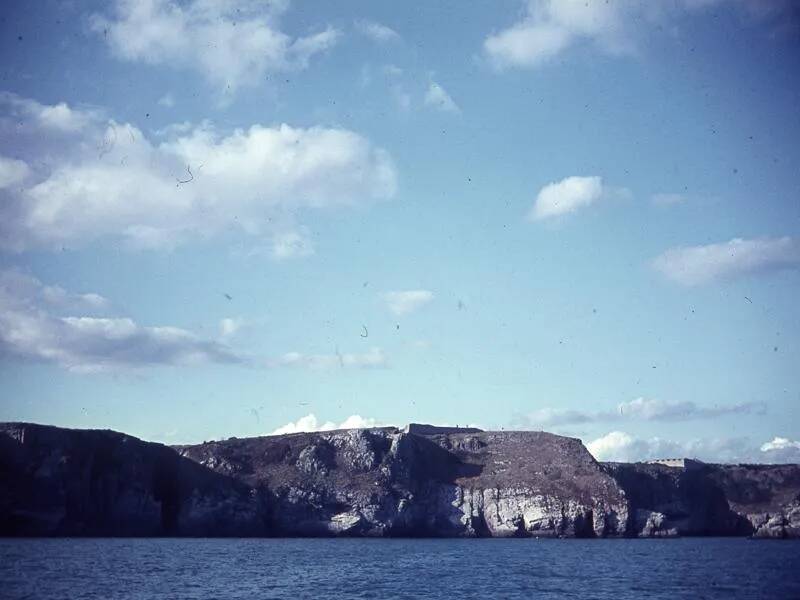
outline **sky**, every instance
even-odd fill
[[[549,431],[581,438],[599,460],[631,460],[685,455],[713,461],[800,462],[800,49],[800,10],[792,0],[526,1],[396,3],[387,1],[129,0],[66,2],[0,4],[0,356],[0,420],[120,430],[154,442],[179,443],[296,431],[418,422]]]

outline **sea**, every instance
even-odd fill
[[[626,539],[238,539],[0,539],[0,599],[132,599],[345,599],[349,598],[502,599],[712,599],[800,599],[800,541],[760,541],[736,538]]]

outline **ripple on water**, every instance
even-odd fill
[[[671,540],[483,540],[261,539],[52,539],[0,540],[0,588],[3,598],[133,599],[140,600],[223,598],[287,598],[298,599],[492,597],[515,599],[530,598],[665,599],[700,598],[784,599],[800,598],[800,542],[757,541],[706,538]]]

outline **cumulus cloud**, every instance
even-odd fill
[[[233,230],[272,243],[272,257],[280,259],[311,254],[314,248],[303,228],[297,226],[290,217],[299,210],[351,206],[392,197],[396,189],[396,171],[388,154],[353,131],[337,128],[252,125],[245,129],[222,132],[209,123],[173,125],[150,140],[137,126],[104,118],[97,112],[63,107],[58,118],[44,117],[52,107],[7,94],[0,97],[0,155],[12,150],[17,156],[16,172],[26,172],[25,178],[12,188],[0,189],[0,247],[10,250],[73,245],[104,237],[120,238],[133,246],[146,248],[172,246],[191,239],[206,238]]]
[[[761,447],[761,451],[766,452],[777,450],[788,450],[786,449],[800,450],[800,442],[796,441],[792,441],[787,438],[779,437],[775,437],[772,441],[764,443]]]
[[[421,308],[433,300],[434,296],[433,292],[426,290],[408,290],[404,291],[390,291],[382,295],[389,311],[398,316],[409,314]]]
[[[666,251],[653,261],[653,266],[673,282],[688,286],[693,286],[785,269],[797,269],[800,265],[800,244],[796,239],[787,236],[779,238],[733,239],[727,242],[705,245],[673,248]]]
[[[305,354],[297,352],[288,352],[277,358],[268,360],[267,366],[273,368],[286,367],[303,368],[315,370],[326,370],[337,368],[371,369],[388,367],[388,360],[381,348],[373,346],[369,351],[362,353],[342,353],[337,350],[332,354]]]
[[[668,422],[707,419],[730,415],[751,414],[764,414],[766,408],[763,403],[750,402],[719,406],[708,407],[700,406],[693,402],[671,402],[640,397],[630,401],[618,404],[615,410],[590,412],[549,408],[540,409],[526,415],[515,416],[515,425],[522,427],[535,427],[542,428],[602,422],[618,422],[632,420]]]
[[[733,11],[746,23],[777,25],[777,30],[797,30],[800,17],[796,2],[789,0],[776,0],[769,2],[758,0],[681,0],[673,2],[610,2],[606,0],[527,0],[524,4],[526,9],[522,18],[511,26],[491,34],[484,40],[483,51],[490,63],[497,69],[514,68],[536,68],[548,63],[571,48],[584,44],[611,57],[636,54],[639,41],[655,27],[678,24],[682,18],[712,8],[716,10],[725,9]]]
[[[180,3],[174,0],[115,0],[109,15],[94,14],[90,21],[92,30],[102,36],[115,56],[123,60],[195,70],[200,73],[214,86],[230,91],[262,81],[268,72],[305,69],[312,57],[334,46],[340,38],[340,32],[330,26],[307,36],[294,38],[280,30],[279,20],[289,3],[284,1],[256,2],[249,0],[228,0],[224,1],[192,0]]]
[[[75,109],[62,102],[54,105],[45,105],[31,99],[25,98],[9,92],[0,92],[0,106],[4,120],[4,133],[8,134],[9,125],[15,125],[16,130],[23,133],[40,132],[51,135],[55,133],[65,134],[78,132],[83,128],[102,118],[100,111],[88,109]]]
[[[626,35],[624,13],[620,3],[597,0],[532,0],[527,3],[527,13],[522,20],[508,28],[488,36],[484,42],[484,52],[496,68],[517,67],[535,67],[545,63],[578,41],[585,40],[593,42],[606,52],[621,53],[630,50],[631,45]]]
[[[366,418],[359,415],[352,415],[338,424],[331,421],[319,422],[313,412],[298,419],[297,421],[288,423],[272,431],[269,435],[279,435],[306,432],[330,431],[344,429],[359,429],[377,427],[381,426],[377,420],[373,418]]]
[[[772,440],[761,445],[760,451],[766,455],[770,456],[770,460],[776,462],[787,462],[800,463],[800,441],[793,441],[788,438],[775,436]]]
[[[29,176],[30,169],[26,163],[22,161],[2,156],[0,156],[0,189],[12,187],[22,183]]]
[[[385,43],[398,41],[402,38],[395,30],[383,24],[367,20],[357,20],[354,25],[357,31],[361,34],[375,42],[380,43]]]
[[[572,176],[559,181],[548,184],[541,189],[528,216],[532,220],[542,220],[559,216],[574,212],[595,202],[601,198],[604,192],[602,180],[599,176]]]
[[[108,307],[108,302],[98,294],[72,294],[56,286],[47,286],[35,278],[18,271],[8,270],[0,273],[0,356],[14,359],[55,364],[76,372],[97,372],[165,365],[192,365],[214,363],[228,364],[243,363],[243,359],[222,343],[199,338],[187,330],[170,326],[146,327],[126,317],[95,316]]]
[[[647,441],[639,440],[624,432],[618,431],[613,431],[601,437],[586,443],[586,447],[596,460],[605,461],[630,462],[661,457],[678,457],[680,453],[676,453],[671,450],[666,453],[650,454]]]
[[[445,112],[460,113],[460,108],[442,86],[435,82],[431,82],[425,95],[424,100],[425,105]]]
[[[587,448],[597,460],[608,461],[629,462],[678,457],[696,458],[708,462],[743,463],[800,463],[800,442],[792,442],[785,438],[776,437],[772,442],[768,442],[760,446],[753,444],[748,438],[730,438],[698,439],[682,442],[655,437],[649,438],[639,438],[621,431],[613,431],[586,444]]]

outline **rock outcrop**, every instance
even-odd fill
[[[70,430],[31,424],[0,424],[0,535],[415,536],[508,536],[575,537],[721,535],[800,536],[800,466],[753,466],[707,465],[691,471],[657,465],[597,463],[579,440],[541,432],[495,432],[425,429],[415,434],[393,428],[375,428],[226,440],[171,448],[110,431]]]

